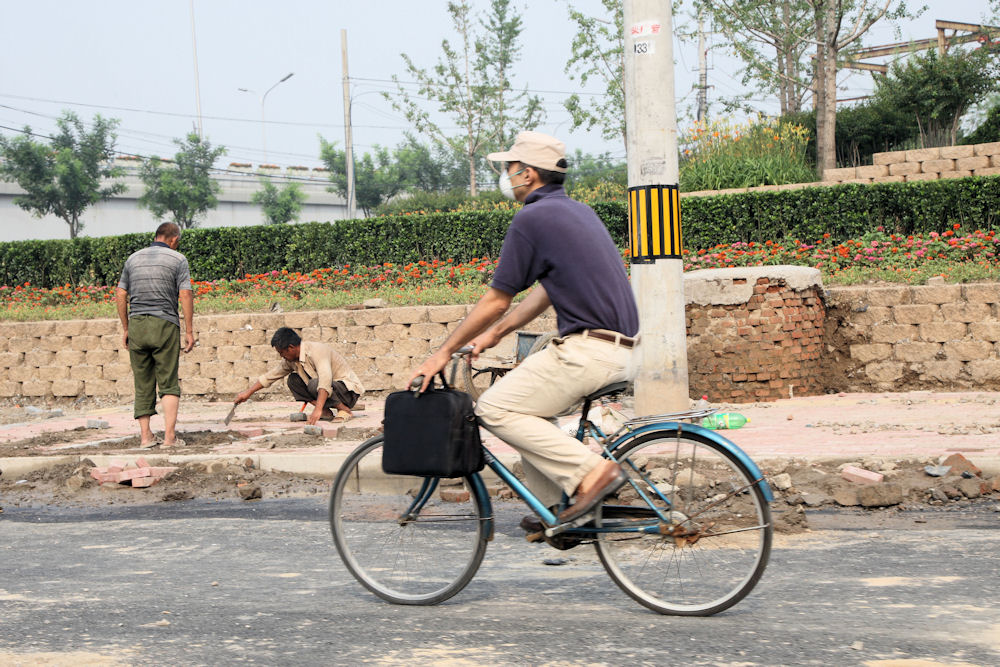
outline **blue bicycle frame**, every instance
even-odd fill
[[[773,494],[758,466],[738,446],[714,431],[697,425],[679,422],[654,422],[630,429],[604,448],[604,456],[618,462],[615,452],[636,438],[651,433],[660,433],[665,437],[674,437],[684,432],[689,433],[714,442],[733,455],[746,469],[768,502],[773,501]],[[484,448],[486,465],[550,527],[559,523],[556,515],[537,498],[511,471],[490,452]],[[630,479],[629,483],[656,515],[655,522],[648,525],[615,526],[604,529],[591,526],[565,529],[564,534],[583,533],[591,535],[604,531],[658,533],[660,523],[670,523],[669,508],[671,504],[669,498],[657,490],[656,497],[667,509],[660,509],[635,481]],[[471,492],[477,495],[483,508],[486,533],[491,539],[493,535],[493,513],[489,495],[479,473],[468,477],[472,484]],[[583,418],[577,431],[576,438],[581,441],[588,432],[600,442],[606,442],[607,437],[597,425]],[[413,512],[423,505],[436,488],[437,480],[428,478],[407,513]],[[632,462],[626,461],[634,473],[647,482],[647,487],[656,490],[656,486]],[[564,504],[568,499],[564,496]]]

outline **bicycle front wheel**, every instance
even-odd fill
[[[483,509],[468,480],[446,480],[385,474],[381,467],[383,436],[379,435],[363,443],[346,460],[334,481],[330,501],[329,521],[336,548],[349,571],[366,588],[383,599],[396,604],[433,605],[446,600],[462,590],[475,574],[484,556],[488,537],[483,528]]]
[[[622,465],[645,498],[629,484],[602,508],[594,523],[599,529],[595,546],[605,569],[618,586],[639,603],[661,614],[705,616],[725,610],[745,597],[760,580],[769,558],[773,530],[768,503],[755,480],[742,463],[723,447],[699,435],[652,433],[638,438],[621,452]]]

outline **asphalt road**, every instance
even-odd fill
[[[437,607],[397,607],[379,601],[360,587],[341,565],[330,538],[322,500],[239,503],[182,503],[84,510],[8,509],[0,518],[0,664],[273,665],[396,664],[497,665],[640,664],[673,665],[1000,665],[1000,607],[996,603],[996,584],[1000,579],[1000,513],[987,506],[960,521],[918,523],[908,517],[877,529],[819,530],[779,539],[762,582],[749,597],[730,610],[711,618],[666,617],[647,611],[620,592],[604,573],[591,547],[562,552],[524,542],[516,523],[521,513],[515,506],[501,508],[497,535],[476,578],[456,597]],[[567,557],[565,565],[548,566],[543,559]]]

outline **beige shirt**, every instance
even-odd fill
[[[318,378],[317,390],[324,389],[332,396],[332,382],[337,381],[343,382],[347,389],[360,395],[365,392],[358,377],[349,366],[343,356],[326,343],[301,341],[299,360],[293,363],[283,360],[259,378],[258,382],[265,388],[294,371],[307,383],[313,378]]]

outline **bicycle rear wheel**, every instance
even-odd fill
[[[603,565],[617,585],[639,603],[661,614],[705,616],[725,610],[745,597],[760,580],[769,558],[773,531],[768,503],[744,465],[724,448],[706,438],[693,434],[654,433],[641,436],[621,451],[623,466],[649,500],[645,501],[630,484],[602,507],[594,523],[600,529],[595,546]],[[656,519],[653,505],[671,518],[669,524]],[[635,532],[643,526],[656,532]]]
[[[484,556],[488,537],[483,528],[483,509],[467,478],[456,485],[450,480],[384,474],[381,465],[383,437],[379,435],[361,444],[346,460],[334,481],[330,501],[329,521],[336,548],[349,571],[363,586],[383,599],[396,604],[433,605],[446,600],[462,590],[475,574]],[[426,502],[413,506],[422,492],[428,495]]]

